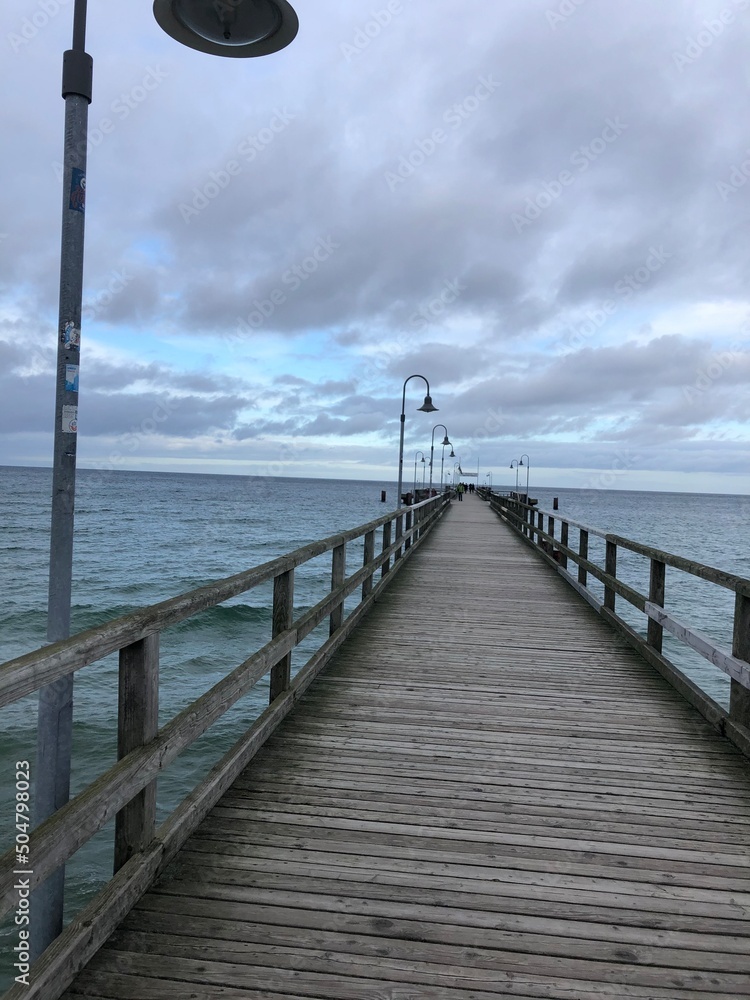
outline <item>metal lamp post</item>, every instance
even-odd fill
[[[418,411],[429,412],[437,412],[438,408],[433,405],[430,393],[430,388],[428,380],[421,374],[410,375],[404,382],[402,397],[402,407],[400,417],[400,433],[399,456],[397,500],[397,509],[402,506],[403,462],[404,433],[405,423],[405,396],[407,383],[414,378],[420,378],[425,382],[427,389],[423,405],[418,408]]]
[[[520,466],[524,466],[524,457],[526,460],[525,466],[526,470],[526,503],[528,503],[529,484],[529,480],[530,460],[528,454],[521,455]]]
[[[518,472],[520,461],[518,460],[512,460],[510,466],[511,471],[514,467],[516,470],[516,485],[515,483],[516,494],[518,494]]]
[[[85,50],[87,0],[74,0],[72,48],[63,55],[62,93],[65,103],[64,163],[56,392],[54,427],[51,529],[47,640],[52,644],[70,635],[73,541],[85,216],[88,107],[92,97],[93,59]],[[163,30],[185,45],[212,54],[238,57],[261,56],[281,49],[292,41],[298,30],[297,14],[286,0],[230,0],[220,5],[209,0],[154,0],[154,16]],[[73,674],[42,688],[39,697],[34,820],[37,826],[69,800],[72,732]],[[32,951],[36,958],[62,930],[65,869],[63,865],[34,893]]]
[[[444,460],[444,451],[446,444],[445,439],[442,446],[441,455],[441,474],[440,478],[441,494],[443,491]],[[453,447],[450,441],[447,441],[447,443],[451,448],[449,455],[450,458],[455,457]]]
[[[414,481],[413,488],[414,494],[416,494],[417,486],[417,464],[418,462],[417,455],[421,455],[421,461],[423,464],[426,463],[425,454],[420,450],[415,451],[414,472]],[[424,468],[423,470],[423,486],[424,484]]]
[[[433,470],[434,448],[434,437],[435,431],[438,427],[442,427],[445,432],[444,438],[442,444],[445,446],[450,444],[447,434],[447,429],[444,424],[436,424],[432,430],[431,444],[429,468],[430,469],[429,488],[431,494],[433,482]],[[442,475],[441,477],[441,486],[442,484]]]
[[[486,479],[489,478],[489,488],[491,494],[493,486],[492,479],[492,472],[488,471],[485,476]]]

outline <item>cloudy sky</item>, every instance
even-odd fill
[[[150,0],[90,0],[87,48],[94,58],[94,99],[90,109],[78,450],[79,467],[395,480],[402,387],[411,373],[427,376],[439,414],[419,413],[426,386],[415,378],[407,386],[406,465],[430,443],[434,423],[444,423],[464,466],[510,482],[509,461],[527,453],[537,485],[750,493],[750,261],[749,0],[464,0],[296,0],[301,31],[282,53],[245,61],[192,52],[164,34],[153,19]],[[50,465],[59,267],[63,102],[60,96],[61,51],[70,45],[73,0],[15,0],[0,11],[3,155],[0,233],[0,465]]]

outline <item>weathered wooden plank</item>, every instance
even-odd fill
[[[182,956],[192,958],[227,958],[255,964],[259,950],[280,947],[332,951],[375,958],[386,950],[391,958],[442,965],[460,965],[465,956],[464,948],[471,948],[474,967],[493,968],[500,952],[615,963],[623,959],[624,941],[612,933],[606,940],[599,939],[599,924],[585,927],[591,936],[566,934],[563,922],[556,936],[550,922],[539,921],[532,930],[517,925],[513,930],[428,922],[416,919],[359,917],[350,913],[338,916],[325,911],[317,914],[287,906],[249,906],[243,922],[207,915],[193,917],[167,912],[136,915],[112,938],[111,947],[138,953]],[[728,951],[721,936],[713,935],[713,949],[697,949],[667,943],[652,932],[650,940],[632,938],[627,946],[629,964],[705,972],[742,974],[750,972],[750,960],[746,939],[735,939],[735,949]]]
[[[177,922],[187,931],[201,920],[227,921],[228,925],[222,928],[231,940],[233,924],[254,922],[376,932],[378,920],[404,921],[401,937],[415,936],[416,927],[432,927],[433,938],[444,934],[452,944],[468,931],[538,934],[550,934],[578,940],[692,949],[741,955],[748,960],[748,937],[737,935],[737,922],[725,921],[719,930],[698,918],[664,916],[645,925],[635,915],[619,909],[580,905],[571,913],[570,907],[552,903],[542,908],[527,900],[497,900],[472,894],[417,894],[417,899],[392,899],[381,890],[380,896],[372,892],[371,884],[305,879],[303,892],[298,889],[299,881],[285,880],[283,897],[277,890],[285,876],[277,876],[274,883],[255,873],[253,900],[245,902],[170,894],[149,894],[123,925],[127,929],[157,932]],[[211,870],[216,883],[227,885],[228,875],[220,869]],[[481,936],[468,938],[467,943],[479,942]],[[247,888],[247,881],[237,885]]]
[[[621,855],[614,862],[610,857],[573,855],[572,859],[553,851],[515,850],[511,847],[498,848],[496,855],[478,850],[439,850],[426,838],[417,848],[404,846],[391,837],[383,837],[378,840],[340,840],[333,836],[324,841],[279,834],[277,839],[254,832],[240,833],[236,825],[221,826],[222,837],[195,837],[195,850],[223,859],[225,864],[242,868],[254,859],[278,860],[291,854],[302,861],[318,861],[322,864],[355,867],[360,864],[372,867],[392,866],[396,870],[403,870],[405,865],[414,864],[414,870],[428,875],[440,873],[448,866],[459,875],[479,879],[530,879],[532,875],[543,884],[572,884],[577,880],[593,880],[603,888],[612,882],[621,887],[626,881],[633,893],[666,892],[680,898],[704,899],[706,892],[727,902],[730,897],[750,915],[750,879],[735,874],[733,869],[719,869],[709,874],[694,873],[688,865],[681,867],[663,862],[656,864],[647,858],[630,860]],[[230,838],[237,849],[227,848]]]
[[[662,893],[655,886],[652,892],[642,892],[633,884],[600,879],[598,883],[572,878],[540,881],[533,872],[496,871],[491,878],[473,877],[446,865],[441,871],[416,870],[414,865],[407,862],[396,865],[369,859],[367,865],[326,864],[319,856],[299,860],[288,855],[284,858],[247,857],[225,869],[229,873],[223,885],[219,877],[200,883],[197,874],[191,882],[173,881],[161,884],[153,891],[168,895],[187,895],[193,898],[254,901],[253,887],[257,879],[267,876],[296,876],[298,886],[302,878],[337,880],[342,894],[346,894],[348,882],[368,882],[391,888],[392,898],[402,899],[414,892],[442,892],[487,895],[493,898],[532,901],[541,913],[551,903],[563,904],[569,908],[584,905],[633,911],[643,926],[649,926],[652,913],[733,921],[737,935],[747,928],[748,908],[734,902]],[[193,859],[195,866],[207,865],[205,853]],[[212,868],[220,868],[221,857],[217,854]]]
[[[272,638],[275,639],[292,629],[294,614],[294,570],[288,570],[274,577],[273,590],[272,621]],[[271,703],[284,692],[288,689],[291,675],[291,651],[284,654],[273,666],[271,670],[269,684],[269,702]]]
[[[159,664],[159,634],[156,633],[120,651],[119,668],[118,759],[143,746],[156,736],[158,729]],[[156,818],[156,782],[150,782],[116,817],[114,857],[114,872],[118,871],[133,854],[146,848],[154,837]]]
[[[486,989],[492,994],[503,981],[515,981],[518,974],[619,985],[683,988],[688,984],[690,989],[710,995],[720,993],[738,998],[748,989],[748,978],[745,974],[687,971],[683,973],[672,968],[642,967],[629,963],[631,949],[622,949],[621,962],[607,963],[542,955],[526,956],[518,952],[496,952],[487,966],[477,967],[465,954],[462,966],[430,963],[390,957],[388,945],[384,940],[381,956],[368,956],[305,948],[288,948],[253,944],[252,948],[217,957],[192,958],[187,954],[171,955],[109,950],[110,959],[116,971],[211,985],[257,988],[264,986],[274,989],[285,971],[290,974],[285,980],[298,992],[303,975],[318,974],[327,978],[325,997],[330,997],[332,982],[341,983],[347,992],[335,995],[351,998],[352,979],[363,975],[401,986],[405,983],[459,989]],[[178,941],[173,950],[184,952]]]
[[[645,611],[649,618],[668,631],[704,657],[745,688],[750,688],[750,664],[745,660],[727,653],[720,649],[704,634],[697,630],[688,627],[663,610],[660,606],[647,601]]]
[[[612,832],[600,840],[585,836],[580,828],[567,838],[558,829],[534,834],[525,823],[522,831],[502,829],[488,823],[485,830],[473,823],[470,831],[460,826],[435,826],[420,816],[418,824],[394,817],[391,822],[382,811],[365,816],[361,807],[354,818],[339,815],[336,811],[319,808],[316,813],[309,806],[309,812],[265,813],[249,805],[245,808],[228,805],[224,799],[211,815],[217,822],[236,820],[246,828],[252,823],[252,836],[272,836],[270,830],[280,836],[314,839],[315,832],[324,834],[327,841],[345,838],[341,835],[346,831],[354,832],[357,842],[378,842],[380,833],[388,832],[391,844],[403,838],[406,843],[417,834],[426,847],[442,840],[447,845],[455,841],[461,842],[461,850],[468,850],[469,846],[490,845],[493,851],[513,847],[571,852],[568,856],[581,853],[591,860],[593,855],[615,855],[619,858],[657,859],[667,862],[685,862],[693,872],[714,872],[718,875],[726,874],[719,866],[731,867],[735,869],[730,877],[747,877],[750,870],[750,859],[746,851],[724,852],[703,844],[697,847],[671,840],[666,843],[636,841],[632,844]],[[207,825],[202,832],[202,836],[216,836]],[[312,815],[319,821],[313,825],[310,820]]]
[[[246,974],[241,988],[192,982],[187,995],[185,981],[129,973],[87,971],[72,996],[84,996],[92,1000],[116,997],[125,1000],[317,1000],[408,1000],[409,986],[394,994],[394,983],[382,979],[348,975],[344,978],[296,971],[260,969],[254,981]],[[515,974],[494,982],[490,993],[477,986],[455,989],[442,984],[437,987],[419,985],[419,1000],[495,1000],[499,996],[523,1000],[601,1000],[720,1000],[737,1000],[736,993],[692,991],[688,994],[681,988],[659,988],[658,994],[652,987],[600,983],[592,984],[584,981]]]

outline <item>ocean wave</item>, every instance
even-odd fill
[[[232,605],[218,605],[201,612],[166,630],[170,634],[181,634],[219,630],[225,635],[236,635],[239,630],[244,630],[248,625],[263,624],[269,623],[272,618],[272,608],[268,606],[256,606],[244,604],[234,604]]]

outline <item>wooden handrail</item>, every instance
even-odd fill
[[[431,531],[448,506],[449,495],[443,494],[387,514],[358,527],[309,544],[259,566],[124,616],[0,665],[0,706],[10,704],[60,678],[120,650],[118,761],[30,834],[29,854],[35,860],[28,887],[33,889],[47,879],[99,830],[116,817],[114,869],[128,872],[122,893],[103,890],[91,906],[101,916],[101,928],[73,924],[65,933],[66,947],[53,943],[37,964],[44,968],[44,977],[22,992],[27,999],[58,997],[71,981],[75,956],[91,948],[118,915],[118,919],[137,901],[152,879],[196,827],[242,762],[247,763],[384,589]],[[272,636],[268,642],[157,731],[159,636],[165,628],[269,581],[273,581]],[[177,808],[159,830],[155,830],[155,783],[159,773],[211,726],[264,676],[269,674],[269,707],[237,746]],[[296,620],[294,616],[294,569],[327,552],[332,552],[331,590]],[[328,616],[331,633],[296,676],[291,679],[291,652]],[[0,857],[0,916],[16,905],[15,847]],[[363,565],[346,577],[346,545],[363,538]],[[359,589],[361,599],[345,618],[344,601]],[[375,532],[382,527],[382,546],[376,556]],[[401,528],[392,542],[394,520]],[[404,530],[403,518],[408,512],[410,525]]]
[[[425,507],[438,501],[444,503],[444,496],[427,499],[414,507],[390,513],[359,527],[312,543],[246,571],[128,614],[11,660],[0,666],[0,708],[12,703],[63,677],[103,658],[156,632],[160,632],[200,612],[248,591],[333,549],[354,540],[403,515],[404,511]]]
[[[750,579],[576,521],[505,496],[486,494],[495,512],[540,553],[598,612],[615,626],[703,712],[750,754]],[[667,566],[734,592],[736,596],[732,651],[722,650],[709,639],[664,611]],[[662,653],[662,638],[665,629],[731,677],[730,708],[728,714],[695,685]],[[649,559],[650,572],[648,597],[617,577],[617,552],[624,549]],[[616,613],[616,597],[621,597],[646,616],[647,634],[645,639]],[[589,557],[589,535],[601,538],[605,543],[605,565],[601,567]],[[589,575],[604,586],[604,601],[598,599],[588,586]],[[571,526],[579,530],[579,543],[577,551],[568,541]],[[569,560],[577,566],[577,579],[568,570]],[[555,537],[555,517],[560,523],[560,540]],[[546,532],[543,517],[548,517]]]

